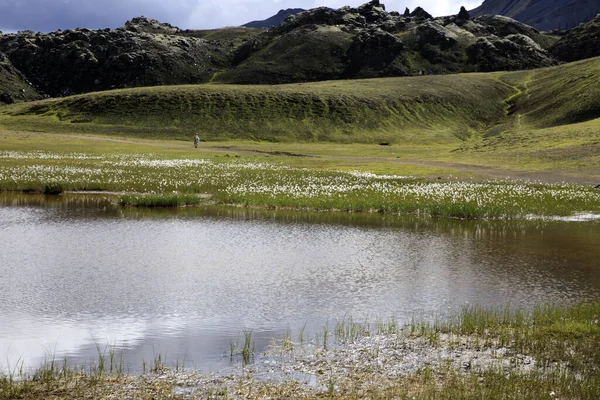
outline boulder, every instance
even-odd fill
[[[527,36],[519,34],[509,35],[505,38],[480,38],[473,44],[466,48],[470,63],[476,65],[479,71],[518,70],[530,68],[535,68],[551,66],[557,64],[556,60],[545,50],[540,47],[537,43]]]
[[[346,55],[348,61],[348,65],[343,76],[347,78],[362,77],[387,76],[404,75],[405,73],[394,70],[391,73],[386,70],[391,64],[403,51],[405,47],[401,40],[395,36],[378,28],[372,28],[361,33],[355,37]]]
[[[473,20],[481,26],[484,26],[489,34],[495,35],[500,37],[504,37],[513,34],[522,34],[530,37],[534,39],[541,33],[532,27],[511,18],[499,15],[484,15]]]
[[[426,21],[418,26],[415,31],[415,35],[420,45],[429,44],[438,46],[442,49],[447,49],[456,45],[457,45],[456,35],[445,28],[432,21]]]
[[[457,16],[456,17],[456,23],[463,23],[471,19],[471,17],[469,13],[465,8],[464,6],[461,6],[460,10]]]
[[[123,28],[128,31],[142,33],[140,32],[159,34],[166,34],[171,35],[176,34],[181,30],[177,27],[175,27],[167,23],[163,23],[157,20],[144,17],[145,16],[140,16],[126,22]]]
[[[13,104],[15,101],[11,93],[10,93],[2,92],[4,93],[0,93],[0,102],[7,104]]]
[[[358,7],[357,10],[360,15],[364,17],[367,23],[375,23],[379,22],[384,21],[390,18],[389,14],[385,10],[385,6],[378,1],[380,0],[373,0],[368,3],[366,3]]]
[[[432,15],[426,12],[423,8],[419,7],[417,7],[410,13],[410,17],[412,17],[418,20],[422,20],[433,19]]]

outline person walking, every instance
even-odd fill
[[[200,141],[198,134],[196,134],[194,138],[194,147],[196,148],[198,147],[199,139]]]

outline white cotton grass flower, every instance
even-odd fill
[[[23,183],[39,184],[58,181],[69,187],[82,188],[95,187],[109,190],[154,192],[191,191],[205,191],[217,194],[226,202],[245,202],[254,199],[259,206],[266,198],[272,204],[316,204],[325,208],[344,208],[373,209],[373,203],[388,210],[412,208],[413,212],[427,212],[422,205],[453,205],[478,211],[480,216],[509,214],[521,218],[539,218],[545,208],[552,210],[562,207],[562,214],[577,207],[578,214],[560,218],[580,221],[598,219],[598,215],[590,210],[597,210],[600,203],[600,191],[567,184],[542,184],[533,182],[511,181],[466,182],[456,181],[419,181],[410,176],[376,174],[362,171],[318,171],[259,161],[236,160],[218,161],[203,159],[162,159],[153,154],[103,154],[0,151],[0,160],[16,160],[10,163],[0,163],[0,184],[6,187],[27,186]],[[355,207],[352,202],[363,202]]]

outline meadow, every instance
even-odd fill
[[[114,195],[115,202],[125,207],[195,207],[207,205],[346,212],[372,212],[456,218],[514,220],[600,214],[600,138],[600,58],[544,69],[520,72],[339,81],[273,86],[207,85],[126,89],[0,107],[0,190],[58,195],[68,191],[99,191]],[[102,353],[95,367],[84,371],[53,361],[31,375],[17,370],[0,378],[0,398],[112,398],[128,388],[139,398],[229,398],[233,397],[364,398],[553,398],[594,399],[599,397],[598,320],[600,314],[597,303],[560,308],[542,307],[532,312],[470,309],[454,317],[402,327],[382,323],[379,330],[344,324],[321,331],[322,351],[335,331],[350,342],[364,336],[407,334],[423,338],[434,348],[451,336],[450,345],[472,349],[510,349],[513,365],[481,372],[435,367],[380,382],[377,372],[345,370],[342,375],[327,377],[319,391],[308,390],[290,382],[274,385],[256,380],[250,374],[197,393],[173,394],[179,378],[168,374],[158,358],[151,369],[155,377],[133,377],[110,369]],[[524,359],[517,355],[534,357],[536,368],[524,374],[511,367]],[[192,136],[198,132],[202,140],[199,150],[192,147]],[[280,346],[287,346],[294,341],[286,337]]]
[[[0,151],[0,186],[3,190],[52,194],[59,194],[64,191],[98,191],[119,193],[121,205],[154,207],[211,204],[324,211],[371,212],[410,214],[462,218],[523,219],[562,216],[585,213],[600,214],[600,191],[594,188],[564,183],[543,183],[504,180],[463,181],[452,179],[432,180],[410,175],[378,174],[362,170],[313,169],[285,164],[285,160],[271,160],[267,157],[215,157],[173,158],[172,154],[151,153],[55,152],[37,150],[33,151]]]

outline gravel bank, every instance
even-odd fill
[[[168,369],[157,373],[128,378],[127,384],[120,387],[114,398],[136,398],[153,387],[171,391],[172,398],[208,399],[213,398],[257,398],[314,397],[325,392],[342,390],[344,388],[361,386],[366,389],[374,387],[387,387],[399,378],[418,374],[427,373],[440,379],[449,372],[461,374],[482,374],[488,370],[511,372],[528,372],[536,368],[536,360],[528,356],[514,353],[510,348],[498,346],[492,342],[482,343],[475,338],[452,335],[439,334],[434,337],[416,337],[401,333],[361,337],[346,345],[327,350],[309,343],[302,346],[291,344],[285,341],[273,344],[265,354],[257,355],[255,362],[227,375],[216,374],[202,375],[192,372],[176,372]]]

